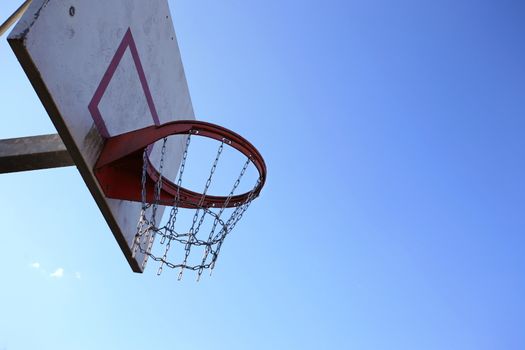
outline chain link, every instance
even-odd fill
[[[198,207],[193,217],[192,225],[189,231],[189,238],[187,243],[185,246],[185,256],[182,265],[186,265],[189,255],[191,251],[192,243],[195,239],[195,237],[199,231],[205,217],[205,213],[204,211],[200,219],[196,228],[195,229],[195,224],[197,220],[201,210],[202,204],[203,204],[214,174],[217,167],[218,162],[222,153],[224,145],[224,141],[223,139],[217,151],[216,156],[211,168],[210,172],[200,199],[198,205]],[[178,277],[179,281],[182,277],[184,268],[181,268]]]
[[[168,222],[163,231],[174,232],[174,228],[177,216],[179,210],[180,194],[180,189],[182,185],[182,179],[185,168],[186,161],[189,147],[191,140],[191,134],[186,137],[186,141],[182,158],[181,163],[179,168],[179,172],[177,184],[177,190],[175,199],[171,209],[169,218]],[[168,253],[171,247],[171,242],[174,236],[170,234],[169,235],[163,234],[162,235],[160,243],[164,245],[166,237],[168,237],[168,242],[167,244],[156,275],[162,274],[163,266],[167,258]]]
[[[182,186],[183,175],[185,171],[187,158],[192,134],[199,134],[196,130],[187,135],[177,178],[177,190],[167,222],[161,227],[157,227],[157,214],[163,183],[163,178],[162,174],[166,152],[166,137],[163,141],[159,166],[159,178],[155,184],[152,203],[149,203],[147,195],[147,171],[149,164],[150,147],[144,150],[142,176],[141,182],[142,190],[142,205],[132,250],[134,258],[137,252],[145,255],[143,266],[144,267],[148,259],[159,262],[158,275],[162,273],[164,267],[166,266],[172,269],[179,269],[178,280],[182,278],[184,270],[197,271],[197,281],[201,276],[205,268],[212,271],[215,266],[219,253],[225,238],[233,229],[250,205],[254,198],[255,192],[261,180],[259,178],[243,203],[235,203],[235,208],[226,221],[221,218],[235,193],[252,161],[247,158],[224,203],[220,208],[208,208],[203,206],[211,183],[224,148],[224,144],[230,144],[229,140],[223,139],[218,148],[201,196],[192,218],[191,226],[187,232],[177,232],[175,228],[180,206],[180,195],[179,190]],[[184,248],[182,262],[174,264],[169,257],[173,241],[179,244]],[[192,247],[203,247],[204,252],[200,263],[192,265],[188,261]],[[213,223],[206,239],[199,238],[198,234],[207,216],[213,218]],[[159,244],[165,246],[162,253],[158,256],[151,252],[156,235],[160,237]]]
[[[240,173],[233,186],[224,204],[221,208],[217,216],[215,217],[213,225],[208,238],[207,243],[204,254],[202,259],[201,266],[205,264],[206,259],[211,251],[211,247],[212,241],[217,225],[220,221],[220,217],[228,205],[232,197],[240,183],[242,178],[244,175],[248,167],[251,162],[249,158],[247,158]],[[202,273],[204,268],[202,266],[198,271],[198,275],[197,280],[200,280]],[[223,223],[223,230],[227,230],[227,226]]]

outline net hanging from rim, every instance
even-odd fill
[[[142,205],[132,248],[133,258],[139,252],[145,255],[142,265],[143,269],[149,258],[160,263],[156,274],[161,275],[164,268],[179,269],[178,280],[182,278],[184,270],[190,270],[197,271],[197,281],[205,269],[213,271],[221,248],[226,237],[234,228],[249,207],[253,199],[257,197],[264,181],[264,175],[259,171],[259,176],[251,190],[239,197],[236,192],[250,164],[254,164],[253,156],[244,152],[246,159],[227,196],[223,197],[208,196],[208,191],[212,183],[215,171],[223,153],[225,145],[232,146],[232,141],[225,137],[220,138],[216,136],[212,137],[220,143],[201,195],[195,196],[192,201],[185,200],[183,193],[189,192],[183,186],[183,182],[189,147],[191,143],[192,135],[199,135],[199,129],[192,129],[187,132],[186,140],[175,187],[170,183],[175,189],[168,220],[160,226],[157,211],[160,205],[167,205],[166,200],[160,197],[168,182],[162,175],[165,161],[167,136],[163,138],[160,159],[160,164],[155,171],[152,165],[149,156],[151,152],[151,146],[145,147],[142,156],[141,199]],[[186,215],[193,210],[190,227],[181,227],[182,220],[177,221],[181,214],[182,209]],[[148,184],[149,179],[155,179],[153,186]],[[208,219],[211,224],[205,227],[203,223]],[[209,198],[219,198],[215,202]],[[200,252],[200,256],[194,256]]]

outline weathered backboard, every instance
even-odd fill
[[[141,203],[109,199],[105,197],[93,173],[93,168],[102,147],[104,138],[152,125],[180,119],[195,119],[167,0],[34,0],[29,8],[10,34],[8,40],[54,124],[129,263],[134,272],[141,272],[144,255],[132,258],[131,247],[135,234]],[[168,144],[168,154],[175,159],[166,173],[170,176],[176,174],[183,147],[183,140],[170,140]],[[153,161],[158,155],[158,146],[152,153]]]

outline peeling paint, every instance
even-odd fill
[[[33,18],[31,21],[24,30],[17,35],[12,37],[12,39],[21,39],[25,42],[27,35],[30,31],[32,27],[38,19],[40,16],[41,12],[48,4],[51,0],[44,0],[42,4],[38,10],[34,13]],[[22,20],[23,20],[25,16],[29,16],[29,14],[26,10],[26,12],[23,16]]]

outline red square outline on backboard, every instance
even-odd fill
[[[153,100],[140,59],[136,45],[130,28],[128,28],[120,44],[105,73],[88,106],[90,112],[97,128],[99,132],[103,137],[108,138],[110,137],[108,130],[98,107],[101,100],[115,73],[117,68],[121,61],[127,48],[129,49],[142,86],[153,121],[155,125],[160,125],[159,119]]]

